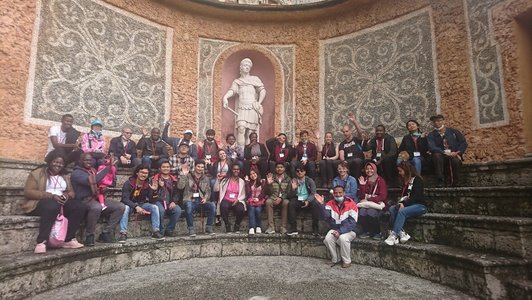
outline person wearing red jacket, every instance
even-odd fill
[[[295,147],[295,159],[291,161],[291,176],[296,178],[296,166],[301,165],[304,167],[306,172],[310,178],[314,179],[315,177],[316,170],[317,148],[315,144],[309,141],[309,134],[307,130],[300,131],[300,140],[299,144]]]
[[[388,194],[385,180],[377,174],[377,166],[373,163],[367,163],[364,169],[367,177],[359,176],[359,198],[360,200],[358,204],[360,218],[358,231],[360,234],[359,238],[366,238],[371,237],[378,240],[382,238],[379,221],[379,218],[383,211]]]

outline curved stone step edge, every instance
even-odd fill
[[[135,239],[125,245],[113,244],[75,250],[55,250],[43,255],[37,255],[29,253],[0,257],[0,282],[13,281],[6,284],[4,294],[8,298],[19,298],[28,296],[32,292],[40,292],[91,277],[140,266],[196,257],[209,257],[253,255],[284,255],[307,256],[321,258],[326,258],[326,252],[321,239],[303,237],[295,238],[279,237],[257,237],[219,235],[215,236],[200,236],[196,238],[172,238],[162,242],[158,242],[146,239]],[[497,275],[497,270],[511,269],[516,275],[527,266],[527,262],[510,258],[490,256],[439,245],[426,245],[414,243],[391,247],[375,241],[367,241],[356,240],[352,246],[353,262],[399,271],[444,284],[484,298],[500,298],[495,293],[500,293],[500,287],[504,288],[501,278],[492,277],[489,281],[486,277],[490,275]],[[457,272],[476,281],[476,286],[470,287],[470,283],[455,279]],[[433,267],[430,271],[419,268],[418,264]],[[47,272],[63,275],[47,277]],[[67,282],[59,281],[64,276],[72,281]],[[415,259],[412,265],[408,265],[408,259]],[[450,263],[449,258],[455,258],[456,262]],[[18,291],[18,295],[14,295],[12,291]],[[79,275],[76,279],[71,274]],[[15,277],[21,277],[20,282]]]

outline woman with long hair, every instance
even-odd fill
[[[266,193],[265,181],[261,179],[260,172],[256,168],[252,168],[246,181],[246,188],[247,200],[249,215],[249,233],[250,235],[262,233],[261,224],[261,220],[262,210],[265,203]]]

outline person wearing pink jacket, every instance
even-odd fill
[[[94,160],[92,166],[96,168],[104,164],[104,160],[106,145],[106,141],[102,133],[103,124],[100,119],[96,119],[91,122],[91,130],[87,133],[83,134],[82,137],[81,148],[84,153],[90,153]]]

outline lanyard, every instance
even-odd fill
[[[195,177],[197,176],[192,175],[192,177],[194,181],[194,192],[198,192],[199,191],[199,187],[200,179],[203,177],[197,178]]]
[[[49,177],[51,182],[53,185],[53,189],[55,190],[58,188],[56,187],[61,187],[60,175],[54,175],[56,176],[51,176]]]
[[[327,156],[328,158],[330,144],[326,144],[325,150],[324,152],[324,156]]]

